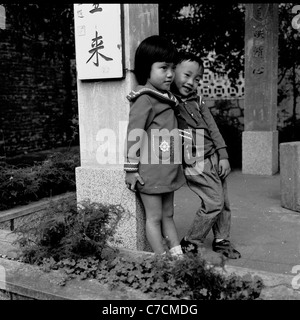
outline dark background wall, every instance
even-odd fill
[[[66,46],[61,45],[61,32],[57,23],[57,30],[52,30],[53,36],[49,37],[44,33],[33,30],[29,35],[19,26],[14,23],[15,16],[8,10],[6,14],[6,30],[0,30],[0,73],[1,77],[0,84],[0,157],[10,157],[30,152],[49,149],[68,145],[72,137],[72,120],[77,114],[76,74],[74,53],[69,54]]]

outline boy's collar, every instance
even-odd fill
[[[186,97],[181,97],[180,95],[173,93],[178,100],[184,102],[196,99],[198,98],[198,96],[197,92],[195,92],[190,95]]]

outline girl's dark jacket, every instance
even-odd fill
[[[124,170],[128,172],[139,172],[145,184],[137,183],[137,190],[142,193],[153,194],[157,194],[175,191],[182,186],[185,182],[181,164],[181,140],[180,140],[177,127],[178,125],[174,110],[178,105],[177,99],[169,92],[164,94],[156,90],[151,84],[148,83],[144,86],[137,86],[136,90],[130,92],[127,98],[131,103],[130,107],[129,120],[126,137]]]

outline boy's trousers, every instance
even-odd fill
[[[192,242],[198,243],[202,243],[211,229],[212,229],[215,238],[228,239],[230,235],[231,217],[231,211],[228,196],[226,180],[221,180],[218,174],[218,155],[215,153],[204,160],[204,164],[191,167],[186,167],[184,171],[189,188],[199,196],[200,205],[193,222],[187,234],[186,239]]]

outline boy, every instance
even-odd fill
[[[177,113],[179,129],[191,129],[193,137],[192,148],[193,155],[201,153],[202,157],[194,157],[195,160],[193,164],[184,163],[184,172],[188,186],[193,191],[199,196],[201,203],[194,220],[187,234],[181,241],[181,245],[184,251],[188,251],[197,252],[197,247],[202,245],[204,240],[211,229],[214,235],[212,246],[213,251],[221,253],[226,257],[232,259],[237,259],[242,256],[232,245],[229,240],[231,221],[231,215],[225,179],[231,170],[225,143],[210,111],[204,104],[201,98],[197,94],[197,88],[203,74],[203,65],[201,59],[190,53],[185,52],[180,54],[180,58],[175,70],[175,78],[172,84],[171,90],[179,101],[179,108]],[[196,129],[203,129],[199,131],[204,133],[204,160],[203,158],[203,145],[196,145]]]

